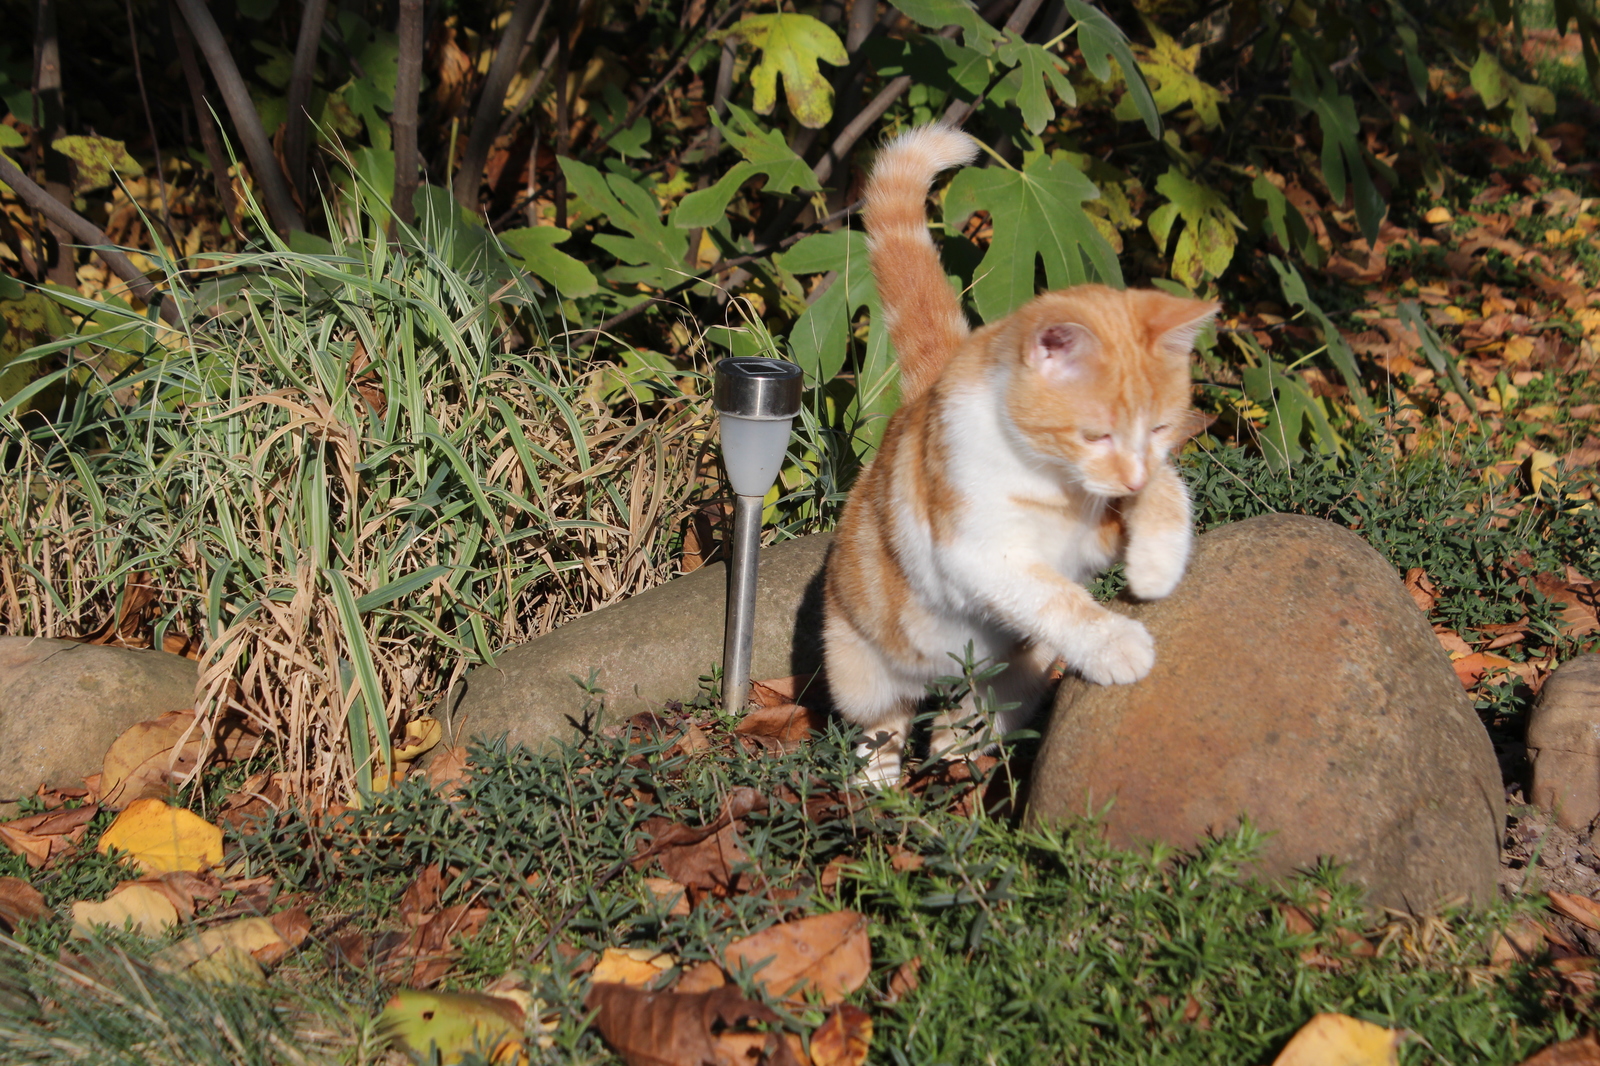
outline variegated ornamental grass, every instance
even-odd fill
[[[465,668],[578,614],[642,590],[671,574],[670,545],[691,497],[708,418],[706,403],[681,393],[653,403],[650,415],[606,405],[583,340],[540,318],[530,280],[507,268],[497,249],[447,224],[424,223],[423,236],[396,243],[353,236],[320,253],[277,247],[190,277],[189,305],[207,313],[182,334],[116,304],[59,297],[83,317],[80,332],[29,353],[36,359],[67,351],[69,362],[0,405],[6,477],[0,480],[0,633],[71,638],[118,631],[136,643],[197,635],[203,673],[196,704],[210,723],[230,707],[255,720],[275,740],[295,789],[308,798],[347,800],[352,785],[384,781],[393,731],[435,701]]]

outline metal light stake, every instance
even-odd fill
[[[723,665],[724,708],[741,711],[748,696],[753,645],[753,626],[763,501],[781,469],[794,417],[799,413],[802,390],[801,370],[796,364],[757,356],[722,359],[715,367],[715,405],[719,414],[721,446],[724,465],[735,494],[733,546],[729,569]]]

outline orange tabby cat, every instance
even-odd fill
[[[905,133],[882,150],[867,190],[866,216],[872,267],[900,363],[903,404],[889,422],[876,460],[863,472],[847,503],[826,569],[824,621],[826,671],[837,709],[876,736],[867,777],[881,784],[898,780],[903,740],[929,680],[952,672],[951,658],[971,641],[976,656],[1009,663],[993,684],[995,704],[1019,704],[994,725],[1000,734],[1023,725],[1038,707],[1057,656],[1090,682],[1132,683],[1150,672],[1156,651],[1144,626],[1095,603],[1082,582],[1122,558],[1132,595],[1149,600],[1169,595],[1184,572],[1191,540],[1189,496],[1168,457],[1200,424],[1190,404],[1189,356],[1195,336],[1217,311],[1216,304],[1157,292],[1084,285],[1041,295],[1003,319],[972,332],[946,278],[927,228],[924,203],[937,173],[975,158],[975,141],[950,127],[928,126]],[[935,751],[954,742],[947,721],[935,731]]]

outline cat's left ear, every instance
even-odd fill
[[[1146,315],[1150,334],[1157,345],[1171,353],[1187,358],[1191,353],[1196,337],[1212,320],[1221,308],[1216,302],[1175,296],[1152,289],[1146,296]]]
[[[1080,324],[1067,322],[1048,325],[1038,332],[1025,354],[1027,364],[1037,371],[1045,380],[1054,384],[1063,384],[1082,377],[1088,364],[1100,350],[1099,340],[1088,328]]]

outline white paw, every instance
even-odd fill
[[[1084,652],[1068,660],[1086,680],[1098,684],[1129,684],[1144,678],[1153,667],[1155,659],[1153,638],[1142,624],[1130,618],[1109,613],[1094,623],[1083,642]]]
[[[867,763],[855,776],[852,782],[856,787],[865,788],[892,789],[898,786],[901,776],[903,739],[897,734],[881,731],[856,747],[856,755],[867,758]]]
[[[1173,592],[1182,578],[1186,567],[1186,554],[1172,551],[1140,550],[1138,546],[1129,546],[1126,568],[1128,591],[1139,600],[1153,600],[1165,598]]]

